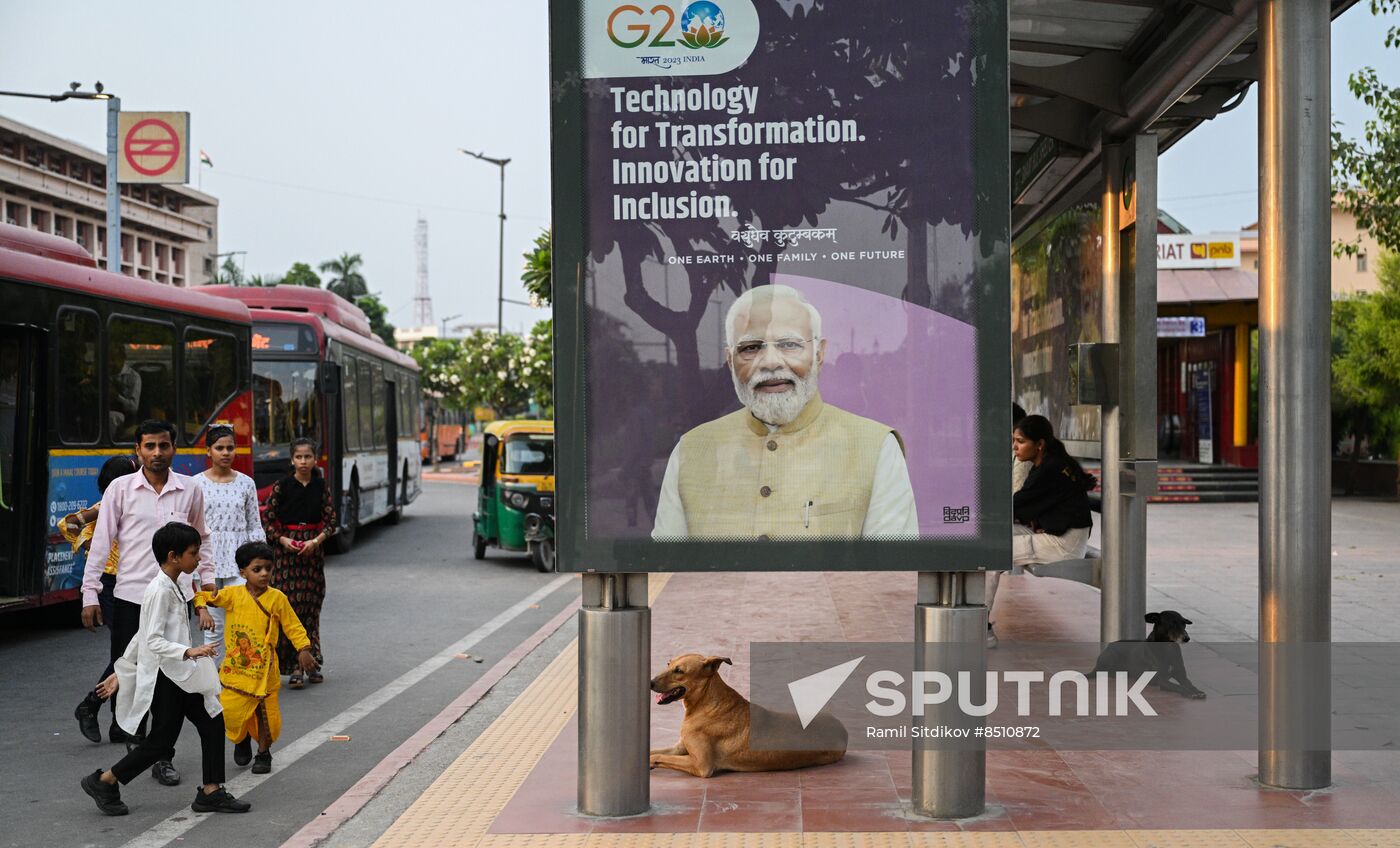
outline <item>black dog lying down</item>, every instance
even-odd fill
[[[1191,699],[1205,699],[1207,694],[1193,685],[1186,674],[1180,644],[1191,641],[1185,626],[1193,623],[1172,609],[1147,614],[1144,619],[1154,627],[1145,641],[1125,640],[1111,643],[1101,652],[1093,671],[1116,672],[1122,671],[1134,676],[1150,671],[1155,672],[1153,681],[1160,690],[1174,692]]]

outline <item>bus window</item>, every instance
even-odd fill
[[[316,390],[317,363],[313,361],[288,361],[254,360],[254,460],[290,459],[290,441],[304,436],[320,443],[318,396]]]
[[[107,371],[108,393],[108,417],[112,442],[134,443],[137,426],[145,419],[175,420],[177,413],[175,399],[175,330],[169,325],[118,317],[110,322]]]
[[[385,431],[386,427],[386,387],[382,367],[376,364],[372,366],[371,377],[372,421],[374,444],[375,448],[383,449],[386,445]]]
[[[371,367],[368,360],[358,360],[358,394],[359,440],[360,448],[365,451],[372,450],[374,445],[373,402]]]
[[[194,444],[216,413],[237,390],[237,345],[232,336],[203,330],[191,329],[185,333],[183,375],[183,429],[187,444]]]
[[[344,384],[342,401],[340,407],[343,411],[346,449],[352,451],[359,450],[360,446],[358,418],[358,381],[357,358],[345,354],[342,364],[342,369]]]
[[[66,308],[60,311],[57,323],[57,373],[56,412],[60,439],[67,444],[89,444],[97,442],[100,436],[100,382],[98,378],[99,338],[99,320],[94,312]]]

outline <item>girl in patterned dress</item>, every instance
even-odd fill
[[[214,561],[216,590],[244,583],[234,558],[240,545],[250,542],[265,542],[266,538],[259,514],[256,486],[251,478],[231,468],[236,449],[233,427],[217,423],[209,428],[206,439],[209,468],[193,478],[204,494],[204,514]],[[214,629],[204,633],[204,643],[217,646],[216,665],[223,661],[225,612],[213,607],[210,611],[215,623]]]
[[[337,531],[337,519],[330,493],[316,467],[316,448],[311,439],[301,438],[291,443],[293,473],[279,480],[272,489],[263,518],[267,537],[276,552],[272,582],[287,598],[309,636],[311,653],[319,668],[306,673],[305,682],[318,683],[324,681],[320,669],[324,662],[319,633],[319,617],[325,594],[324,542]],[[300,689],[304,686],[303,673],[297,665],[296,650],[284,640],[277,647],[280,668],[292,670],[288,683],[288,689]]]

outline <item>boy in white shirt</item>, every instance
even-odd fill
[[[108,771],[96,771],[82,779],[81,786],[105,815],[125,815],[130,811],[120,798],[119,784],[127,784],[172,749],[187,718],[199,731],[203,758],[203,783],[191,807],[196,812],[248,812],[252,807],[225,791],[224,724],[221,718],[220,685],[210,657],[215,653],[215,645],[190,646],[186,595],[178,579],[195,571],[200,561],[200,533],[188,524],[169,522],[154,533],[151,546],[162,573],[149,582],[142,599],[139,630],[115,665],[115,673],[99,684],[98,693],[105,698],[117,693],[117,725],[134,735],[145,713],[152,712],[151,728],[141,743]]]

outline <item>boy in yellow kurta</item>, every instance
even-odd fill
[[[195,600],[196,607],[212,605],[225,610],[225,658],[220,669],[221,697],[227,737],[234,742],[234,762],[241,766],[253,760],[252,773],[262,774],[271,772],[270,746],[280,735],[280,712],[277,695],[281,684],[276,649],[278,641],[284,634],[298,651],[298,663],[305,673],[316,668],[307,634],[284,593],[270,586],[274,553],[266,543],[250,542],[239,547],[234,557],[245,584],[222,588],[215,593],[199,592]],[[256,737],[260,746],[256,758],[251,755],[251,738]]]

